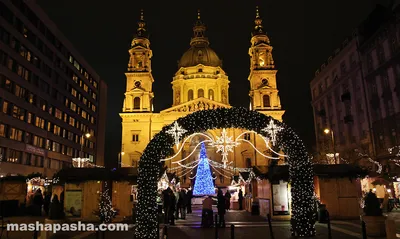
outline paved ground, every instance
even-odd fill
[[[270,235],[270,229],[265,218],[258,216],[254,216],[247,212],[243,211],[229,211],[226,215],[226,221],[227,227],[218,229],[219,239],[226,239],[231,238],[231,225],[235,225],[234,232],[235,238],[267,239],[272,238]],[[199,239],[215,239],[215,228],[201,228],[201,212],[200,208],[195,208],[192,214],[188,215],[186,220],[177,220],[175,226],[168,226],[168,238],[173,239],[184,239],[188,238]],[[331,225],[332,233],[332,238],[349,239],[362,239],[361,226],[358,220],[350,221],[332,221]],[[275,238],[280,239],[291,238],[290,231],[290,225],[288,221],[272,221],[272,230]],[[51,238],[64,239],[70,238],[75,239],[97,239],[96,234],[92,232],[70,232],[68,233],[58,233]],[[111,232],[105,233],[105,238],[118,239],[133,239],[133,225],[131,225],[129,232]],[[328,229],[326,224],[322,224],[316,223],[317,234],[315,239],[328,239]],[[26,217],[8,218],[15,223],[32,223],[36,221],[44,222],[44,218]],[[33,238],[31,232],[9,232],[9,239],[18,239]],[[396,221],[398,232],[400,237],[400,210],[391,212],[388,216]],[[5,231],[2,238],[5,238]]]

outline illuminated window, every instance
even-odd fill
[[[71,93],[75,98],[77,95],[77,91],[73,88],[71,88]]]
[[[210,100],[214,100],[214,91],[211,89],[209,89],[208,93],[208,97]]]
[[[92,104],[92,108],[91,106],[93,112],[96,112],[96,106]]]
[[[35,119],[35,126],[43,129],[45,128],[45,120],[43,118],[37,117]]]
[[[87,102],[87,99],[84,97],[82,97],[82,101],[86,106]]]
[[[85,83],[83,86],[84,91],[88,92],[88,87]]]
[[[55,110],[55,117],[61,120],[62,118],[62,111],[57,108]]]
[[[76,111],[76,104],[72,102],[71,101],[70,108],[71,110]]]
[[[8,114],[9,110],[9,103],[7,101],[3,101],[3,105],[2,110],[3,113]]]
[[[23,138],[23,131],[18,129],[12,128],[10,128],[10,133],[9,138],[13,140],[19,141],[21,142]]]
[[[61,151],[61,147],[59,143],[55,142],[53,142],[52,145],[52,151],[56,152],[60,152]]]
[[[78,76],[74,74],[73,74],[72,78],[77,84],[78,80]]]
[[[71,126],[75,126],[75,119],[73,117],[69,117],[69,123]]]
[[[33,114],[28,112],[27,115],[26,119],[27,123],[31,124],[32,122],[33,124],[33,116],[34,118]]]
[[[6,137],[7,133],[7,126],[3,124],[0,123],[0,137]]]
[[[96,100],[97,98],[97,94],[93,92],[92,94],[92,98]]]
[[[56,135],[60,136],[61,132],[61,128],[59,126],[55,125],[54,126],[53,133]]]
[[[14,163],[21,163],[22,159],[22,152],[20,151],[15,150],[11,149],[9,149],[8,153],[7,162]]]
[[[87,112],[83,110],[82,111],[81,115],[85,120],[87,117]]]

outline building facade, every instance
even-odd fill
[[[172,80],[173,106],[158,113],[153,112],[153,100],[155,96],[151,86],[158,81],[152,77],[151,59],[153,55],[151,50],[145,22],[142,14],[141,19],[138,23],[138,29],[129,50],[130,57],[128,66],[125,99],[121,115],[122,121],[122,144],[121,167],[137,167],[140,157],[153,136],[161,130],[163,126],[173,123],[177,119],[193,112],[201,110],[232,107],[229,103],[229,86],[230,82],[227,75],[222,66],[222,62],[216,53],[210,46],[210,42],[206,36],[206,27],[199,14],[193,28],[193,36],[190,42],[190,47],[182,56],[178,64],[178,69]],[[272,55],[272,48],[268,37],[262,27],[262,21],[257,11],[255,26],[251,40],[251,45],[249,51],[251,65],[249,78],[250,86],[251,107],[280,121],[284,112],[281,108],[276,81],[276,75]],[[228,160],[235,167],[250,167],[256,165],[267,165],[268,160],[260,155],[248,144],[242,144],[238,147],[234,147],[234,152],[228,154]],[[196,136],[186,142],[180,155],[165,163],[170,169],[179,165],[173,163],[185,157],[195,151],[187,160],[186,163],[193,161],[199,156],[200,147],[195,147],[205,137],[201,136]],[[262,151],[266,150],[265,144],[259,136],[251,135],[243,136],[255,145]],[[231,175],[215,173],[217,185],[230,185]],[[213,147],[206,146],[208,158],[220,162],[223,158]],[[243,131],[236,129],[227,129],[228,135],[234,138],[240,135]],[[221,135],[222,129],[206,131],[207,135],[214,138]],[[189,184],[189,175],[181,177],[181,182],[185,185]],[[179,172],[177,168],[177,175],[183,175]]]
[[[38,172],[50,177],[61,168],[68,167],[72,165],[72,158],[88,158],[95,164],[104,165],[104,147],[107,87],[97,74],[56,27],[53,23],[34,1],[11,0],[0,0],[0,149],[1,163],[0,170],[1,176],[8,174],[27,174]]]
[[[335,161],[339,162],[354,161],[365,155],[376,160],[389,156],[388,148],[400,145],[398,133],[400,129],[399,112],[400,102],[398,93],[400,69],[398,62],[399,44],[399,6],[392,11],[391,6],[385,8],[379,4],[376,8],[362,24],[356,28],[352,37],[347,38],[335,52],[315,73],[315,77],[311,82],[312,104],[314,111],[315,132],[316,136],[318,160],[325,160],[330,161],[335,154],[339,154]]]
[[[396,146],[400,146],[400,4],[392,11],[391,7],[386,8],[382,6],[378,6],[375,10],[363,23],[360,27],[360,52],[362,56],[363,72],[368,102],[370,110],[370,115],[374,150],[373,153],[378,160],[385,162],[383,166],[392,167],[385,160],[394,156],[387,150]],[[397,167],[392,163],[393,167]]]

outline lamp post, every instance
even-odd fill
[[[119,158],[118,160],[119,160],[118,166],[121,167],[122,167],[122,156],[126,153],[122,151],[123,152],[119,152],[118,154]]]
[[[335,144],[334,133],[332,129],[330,129],[326,128],[325,130],[324,128],[324,132],[326,135],[331,134],[331,138],[333,149],[334,160],[337,165],[338,161],[336,155],[336,149]]]

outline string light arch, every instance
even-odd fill
[[[180,126],[185,132],[179,136],[181,140],[190,135],[197,132],[203,132],[214,129],[231,128],[235,128],[253,131],[268,138],[272,137],[264,129],[270,124],[271,120],[278,126],[282,128],[277,135],[273,135],[276,139],[276,146],[280,148],[288,156],[289,172],[289,180],[291,184],[292,210],[291,217],[291,227],[292,235],[297,236],[315,236],[314,204],[315,206],[312,164],[302,141],[291,128],[282,123],[256,111],[252,111],[245,108],[218,109],[198,111],[178,119],[173,123],[164,127],[159,133],[154,136],[144,151],[139,162],[138,175],[138,197],[137,226],[135,230],[135,234],[137,238],[146,239],[154,239],[158,238],[157,206],[156,201],[158,180],[160,176],[160,170],[162,167],[162,160],[175,154],[173,148],[177,144],[176,139],[168,133],[174,127]]]

